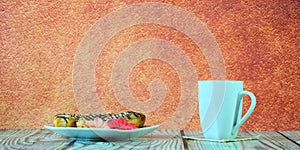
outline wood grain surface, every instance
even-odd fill
[[[186,136],[203,137],[199,130],[157,130],[142,137],[134,140],[110,142],[84,139],[69,139],[66,137],[61,136],[48,130],[42,129],[37,129],[3,130],[0,130],[0,150],[11,149],[163,149],[178,150],[185,149],[194,150],[204,149],[215,150],[222,150],[259,149],[271,149],[298,150],[300,147],[299,141],[300,141],[299,137],[300,131],[271,132],[264,132],[244,131],[239,133],[239,136],[244,137],[259,136],[259,140],[254,140],[234,142],[227,142],[223,143],[192,140],[183,140],[182,136]]]

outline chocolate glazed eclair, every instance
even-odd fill
[[[124,112],[117,114],[110,113],[98,114],[81,115],[73,114],[65,114],[67,113],[59,114],[55,115],[54,121],[53,123],[54,127],[71,127],[86,128],[85,121],[88,120],[92,120],[97,117],[103,120],[104,121],[110,121],[111,119],[115,119],[124,118],[128,123],[132,123],[135,124],[136,127],[139,128],[143,127],[146,119],[146,117],[144,114],[136,112],[130,111],[126,111],[128,112]]]

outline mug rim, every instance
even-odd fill
[[[243,82],[245,81],[239,80],[198,80],[198,82]]]

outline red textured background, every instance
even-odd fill
[[[96,0],[67,2],[69,1],[6,1],[2,0],[0,8],[1,22],[1,45],[0,64],[1,68],[0,77],[1,88],[0,99],[0,128],[42,128],[44,124],[51,123],[54,115],[61,112],[78,113],[78,109],[75,103],[72,85],[72,72],[74,59],[77,48],[85,34],[97,20],[114,10],[125,7],[140,1],[108,1]],[[300,2],[296,0],[279,1],[273,0],[237,1],[233,0],[223,1],[212,1],[208,0],[198,1],[155,1],[175,5],[190,12],[204,22],[215,37],[222,51],[226,67],[227,79],[245,81],[245,89],[253,92],[257,97],[257,105],[254,112],[242,127],[243,130],[300,130],[299,118],[300,114],[300,52],[299,48],[300,38],[299,26]],[[106,110],[117,112],[127,110],[118,104],[111,90],[106,91],[110,85],[105,83],[110,79],[111,60],[115,59],[120,51],[130,43],[138,39],[152,37],[160,38],[172,41],[179,47],[183,49],[197,70],[199,80],[211,79],[206,60],[193,42],[181,33],[171,28],[152,24],[130,27],[115,36],[108,43],[99,57],[105,58],[97,62],[95,80],[98,95],[101,95],[101,102]],[[148,124],[158,124],[164,121],[172,112],[177,107],[178,99],[179,80],[171,66],[158,60],[144,61],[136,66],[130,76],[130,87],[135,97],[141,101],[149,98],[147,87],[148,83],[155,78],[163,80],[168,88],[168,93],[162,107],[155,113],[149,113]],[[198,111],[196,110],[193,119],[184,129],[200,129]],[[250,105],[245,97],[245,109]]]

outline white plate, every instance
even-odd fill
[[[53,125],[45,125],[44,127],[47,129],[52,131],[58,134],[72,138],[77,138],[94,139],[98,139],[108,141],[113,141],[126,140],[135,139],[139,137],[147,134],[160,127],[159,125],[143,127],[144,128],[139,128],[131,130],[123,130],[104,128],[85,128],[65,127],[53,127]]]

